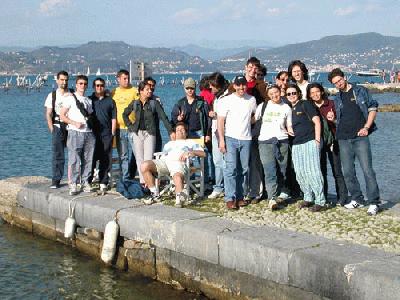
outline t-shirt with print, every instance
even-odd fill
[[[347,92],[341,92],[342,98],[342,104],[343,104],[340,121],[338,125],[336,136],[338,140],[352,139],[357,137],[358,131],[363,128],[366,121],[363,115],[361,110],[356,102],[356,98],[353,91],[353,87]]]
[[[302,144],[310,141],[311,140],[315,139],[315,129],[313,121],[311,119],[315,116],[319,116],[317,110],[313,104],[308,100],[300,100],[292,109],[292,123],[294,134],[293,143],[294,145],[298,144]]]
[[[66,99],[70,97],[73,99],[73,96],[68,92],[62,94],[60,89],[57,89],[56,92],[55,108],[54,109],[56,114],[59,116],[62,105],[65,100]],[[45,101],[45,103],[44,105],[46,108],[53,109],[52,94],[53,93],[49,93]],[[59,127],[61,126],[57,123],[56,123],[53,125]]]
[[[123,119],[123,113],[127,106],[134,100],[135,100],[139,99],[138,92],[138,90],[134,87],[130,87],[125,89],[118,87],[112,91],[112,98],[115,102],[117,110],[117,127],[123,129],[127,129],[127,128]],[[133,124],[135,120],[135,116],[134,112],[129,115],[130,120]]]
[[[290,107],[286,104],[281,101],[280,103],[275,103],[269,100],[262,117],[262,123],[258,140],[261,141],[265,141],[275,137],[279,140],[283,140],[288,138],[287,130],[287,126],[291,126],[292,122],[292,111]],[[261,103],[257,108],[255,115],[255,119],[258,120],[261,118],[263,103]]]
[[[251,117],[255,112],[257,108],[256,99],[252,96],[246,94],[242,97],[237,96],[235,92],[221,99],[221,102],[218,106],[218,116],[225,117],[225,136],[226,136],[240,140],[252,140],[251,127]]]
[[[68,118],[76,122],[82,123],[84,124],[81,128],[77,128],[75,125],[69,124],[68,123],[67,130],[74,130],[80,132],[90,132],[92,131],[87,125],[86,121],[84,117],[76,105],[76,101],[74,97],[67,97],[63,103],[62,107],[67,108],[68,108],[68,110],[67,114]],[[76,93],[75,94],[79,102],[83,103],[84,107],[90,115],[93,111],[92,104],[92,100],[85,96],[81,96]]]
[[[170,141],[164,145],[163,150],[164,155],[162,157],[163,160],[171,162],[174,161],[179,161],[182,154],[186,152],[198,150],[203,150],[203,149],[199,144],[194,141],[190,139],[185,139],[183,140],[178,140]]]

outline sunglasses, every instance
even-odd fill
[[[193,90],[195,89],[191,87],[187,87],[184,89],[189,90]]]
[[[97,84],[94,86],[99,87],[104,87],[104,84]]]
[[[290,92],[292,93],[289,92],[285,94],[288,96],[296,96],[297,94],[297,92]]]

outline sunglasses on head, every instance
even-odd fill
[[[288,96],[293,96],[297,95],[297,92],[289,92],[285,94]]]

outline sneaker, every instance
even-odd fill
[[[370,205],[367,212],[368,215],[373,216],[377,215],[377,214],[379,211],[379,206],[377,205]]]
[[[224,193],[222,192],[213,191],[208,197],[208,199],[214,199],[219,198],[224,196]]]
[[[103,192],[107,191],[107,185],[105,184],[100,184],[100,191]]]
[[[285,201],[286,200],[290,197],[289,196],[287,193],[283,192],[282,191],[278,197],[279,198]]]
[[[278,204],[276,200],[277,199],[270,199],[268,205],[269,209],[274,210],[276,210],[278,208]]]
[[[185,203],[186,205],[187,199],[187,197],[185,193],[183,192],[181,192],[176,195],[175,207],[177,207],[182,208]]]
[[[69,195],[72,196],[79,194],[77,193],[79,192],[76,184],[70,184],[70,186]]]
[[[60,182],[58,181],[52,181],[52,183],[50,187],[52,189],[56,189],[60,188]]]
[[[351,202],[343,206],[348,209],[353,209],[360,208],[364,207],[364,205],[357,202],[358,201],[352,200]]]
[[[93,190],[90,184],[88,183],[84,183],[83,185],[83,189],[82,187],[83,192],[88,193],[92,192]]]
[[[161,201],[160,195],[158,193],[156,194],[157,193],[152,193],[150,197],[143,199],[143,203],[147,205],[151,205],[155,203],[157,203]]]
[[[317,204],[309,208],[309,211],[314,212],[320,212],[326,210],[326,208],[327,207],[323,206]]]

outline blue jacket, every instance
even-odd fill
[[[371,111],[377,111],[378,107],[378,102],[372,98],[368,91],[365,87],[352,84],[352,86],[357,105],[358,105],[366,121],[368,118],[368,113]],[[336,127],[337,129],[340,122],[343,106],[342,93],[341,91],[335,95],[334,100],[335,107],[337,116],[336,117]],[[368,132],[371,133],[377,129],[375,122],[374,122]]]

